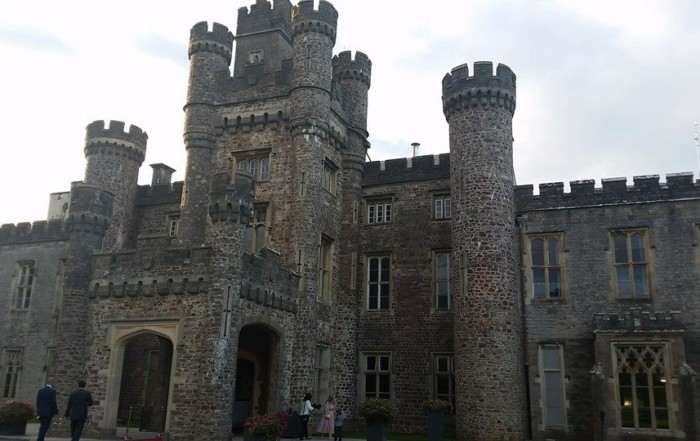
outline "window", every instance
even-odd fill
[[[451,197],[448,195],[442,195],[434,197],[434,219],[451,219]]]
[[[533,298],[559,298],[563,295],[562,272],[562,248],[563,239],[561,234],[545,235],[530,236],[529,239],[531,260],[530,258],[532,287]]]
[[[265,151],[265,153],[249,153],[236,157],[237,169],[251,174],[255,181],[269,181],[269,151]]]
[[[451,306],[450,277],[450,252],[436,252],[434,255],[434,261],[435,299],[435,308],[439,310],[449,310]]]
[[[316,349],[316,367],[315,396],[321,399],[330,395],[330,378],[331,356],[331,351],[330,347],[323,345],[318,345]]]
[[[389,309],[390,279],[390,256],[372,256],[367,259],[367,306],[369,310],[374,310]]]
[[[2,379],[3,383],[2,387],[3,393],[3,398],[14,398],[16,395],[19,378],[19,374],[21,367],[21,363],[22,351],[18,349],[8,349],[3,352],[2,368],[3,366]]]
[[[364,392],[365,398],[373,397],[390,399],[391,395],[391,355],[387,353],[381,354],[365,354],[364,359]]]
[[[565,401],[564,380],[562,349],[561,345],[540,345],[540,378],[541,382],[542,406],[543,423],[545,427],[561,427],[565,425]]]
[[[336,186],[337,182],[338,167],[330,160],[326,159],[324,162],[323,179],[322,185],[324,189],[333,195],[336,195]]]
[[[220,337],[225,338],[230,337],[232,320],[232,313],[234,306],[234,295],[233,290],[231,286],[226,286],[225,293],[222,306],[222,311],[220,331]]]
[[[245,234],[245,248],[254,253],[258,253],[266,245],[267,237],[267,224],[268,208],[267,204],[256,204],[253,209],[253,213],[250,224],[246,229]]]
[[[34,275],[34,262],[18,262],[18,268],[15,292],[15,300],[14,305],[15,309],[28,309],[29,307],[32,290]]]
[[[327,302],[331,302],[332,292],[332,280],[333,248],[333,242],[324,235],[321,239],[318,268],[318,296],[320,300]]]
[[[614,344],[614,353],[616,361],[616,370],[619,392],[619,404],[620,420],[622,428],[647,429],[670,429],[667,395],[666,370],[666,346],[662,344],[643,344]]]
[[[176,237],[179,225],[180,217],[179,215],[168,215],[167,218],[167,226],[168,236],[171,237]]]
[[[44,367],[45,381],[55,376],[55,366],[56,350],[53,348],[49,348],[47,349],[45,365]]]
[[[648,284],[646,241],[646,236],[644,231],[638,230],[633,231],[614,231],[611,233],[614,247],[615,276],[617,289],[617,293],[620,298],[633,298],[648,297],[649,293]]]
[[[371,224],[390,223],[392,215],[391,210],[391,201],[373,201],[368,203],[368,208],[367,223]]]
[[[454,412],[455,406],[455,384],[454,361],[454,356],[451,354],[435,354],[433,360],[433,397],[446,401],[451,404],[451,412]]]

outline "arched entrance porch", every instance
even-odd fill
[[[280,341],[279,334],[269,326],[262,324],[252,324],[243,327],[239,334],[232,418],[232,427],[235,432],[242,432],[245,420],[250,416],[263,414],[277,410],[278,396],[278,381]]]

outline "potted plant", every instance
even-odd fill
[[[436,398],[430,398],[422,402],[421,407],[426,412],[427,418],[427,430],[429,441],[441,441],[444,437],[445,415],[451,407],[449,402]]]
[[[29,404],[19,400],[11,399],[0,406],[0,435],[25,435],[27,421],[35,415],[34,408]]]
[[[358,415],[364,418],[366,422],[366,429],[367,441],[387,441],[389,423],[397,416],[397,407],[393,402],[387,399],[379,398],[368,398],[358,406]]]
[[[279,411],[274,413],[260,415],[248,418],[244,424],[245,430],[244,437],[246,441],[276,441],[287,425],[288,416],[285,411]]]

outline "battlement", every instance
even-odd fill
[[[344,51],[333,57],[332,62],[334,76],[340,79],[352,79],[359,80],[366,83],[367,87],[370,87],[371,75],[371,61],[367,55],[361,52],[357,51],[353,59],[351,51]]]
[[[201,52],[209,52],[218,54],[225,58],[229,64],[232,56],[233,39],[233,35],[226,26],[218,23],[214,23],[210,31],[208,22],[204,21],[195,24],[191,29],[188,56]]]
[[[637,332],[682,332],[684,328],[682,324],[680,311],[658,312],[650,312],[638,307],[633,307],[626,311],[622,312],[602,313],[596,313],[593,320],[595,328],[594,333],[613,333],[618,332],[622,333]]]
[[[280,254],[274,250],[264,247],[259,253],[244,256],[242,273],[244,277],[241,282],[240,297],[262,305],[295,313],[300,284],[300,275],[282,266]]]
[[[139,206],[162,204],[180,203],[184,184],[183,180],[167,185],[143,185],[137,187],[137,191],[136,204]]]
[[[539,195],[534,195],[534,185],[517,185],[514,190],[517,211],[525,211],[545,209],[552,209],[613,204],[635,203],[681,199],[695,199],[700,198],[700,183],[693,181],[693,172],[684,173],[667,174],[665,183],[659,182],[659,175],[635,176],[633,180],[634,184],[628,187],[626,178],[613,178],[601,180],[602,187],[596,188],[594,180],[579,180],[570,182],[570,192],[564,193],[564,182],[544,183],[539,185]]]
[[[443,97],[443,109],[446,117],[462,108],[483,105],[505,107],[513,113],[515,109],[516,81],[516,76],[508,66],[498,63],[495,76],[493,72],[493,63],[488,61],[474,62],[474,71],[472,76],[469,75],[469,65],[465,64],[455,67],[450,73],[446,74],[442,81]]]
[[[292,10],[292,23],[293,35],[308,32],[315,32],[322,33],[330,37],[334,44],[335,43],[338,14],[334,6],[330,3],[324,0],[320,0],[318,9],[314,9],[314,0],[301,0]]]
[[[247,133],[253,131],[262,131],[267,128],[274,130],[281,130],[286,122],[289,120],[289,116],[281,110],[274,112],[264,111],[243,115],[236,115],[234,114],[228,115],[221,119],[216,127],[222,132],[233,133]]]
[[[292,5],[289,0],[276,0],[272,3],[266,0],[256,0],[256,2],[249,7],[242,7],[238,9],[237,29],[236,30],[237,37],[246,34],[254,32],[268,30],[274,28],[280,28],[288,31],[290,24]]]
[[[142,129],[134,125],[130,125],[128,131],[125,131],[125,123],[121,121],[109,121],[106,129],[105,125],[105,121],[99,120],[86,125],[86,149],[90,146],[97,144],[113,144],[133,149],[145,155],[148,136]]]
[[[411,158],[401,158],[382,161],[376,161],[365,163],[365,175],[362,184],[364,186],[378,185],[427,180],[438,179],[449,179],[450,175],[450,155],[446,153],[445,154],[420,156]]]
[[[68,233],[64,219],[56,219],[48,221],[36,221],[32,223],[26,222],[15,224],[3,224],[0,228],[0,245],[17,244],[21,243],[23,244],[35,242],[58,241],[68,239]]]

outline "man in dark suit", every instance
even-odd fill
[[[36,408],[40,423],[37,441],[44,441],[47,432],[50,426],[53,417],[58,414],[58,410],[56,400],[56,392],[53,386],[54,382],[53,378],[48,378],[45,386],[38,391],[36,401]]]
[[[88,416],[88,408],[93,405],[91,393],[85,389],[86,383],[82,380],[78,382],[78,389],[74,391],[70,394],[66,410],[64,414],[65,418],[70,418],[71,422],[71,441],[79,441],[84,426]]]

